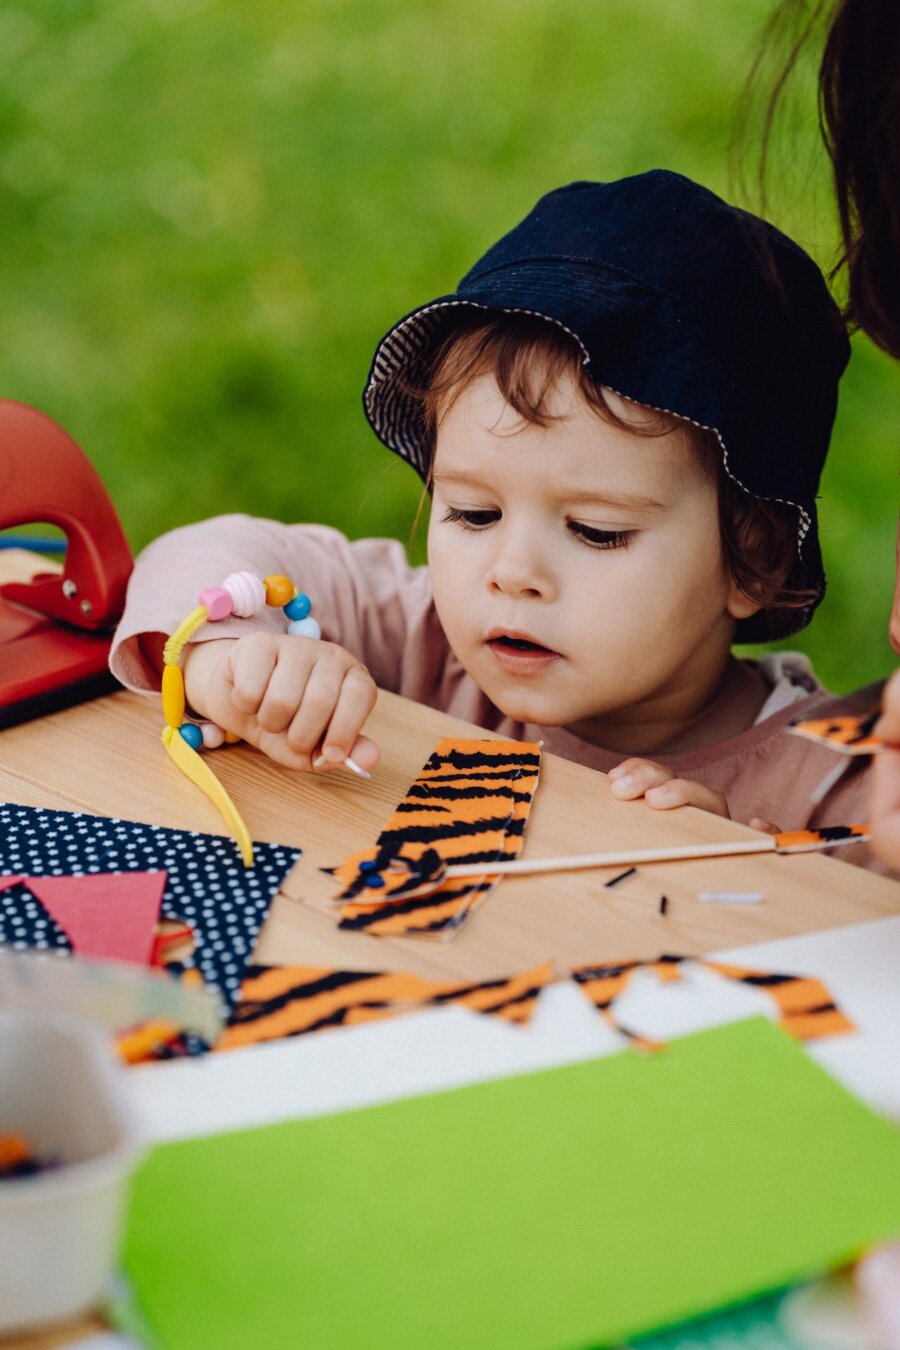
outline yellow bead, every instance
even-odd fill
[[[170,727],[179,728],[184,720],[185,708],[185,694],[184,683],[181,669],[175,665],[166,665],[163,670],[162,679],[162,701],[163,711],[166,723]]]
[[[296,592],[292,581],[283,575],[275,574],[264,578],[264,584],[266,592],[266,602],[269,606],[282,607],[294,598]]]

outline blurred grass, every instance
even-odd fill
[[[331,522],[351,534],[408,535],[418,496],[417,479],[377,443],[360,413],[360,394],[376,339],[402,313],[451,287],[479,253],[550,188],[576,178],[610,178],[660,165],[683,171],[734,199],[726,155],[738,97],[771,0],[591,0],[386,0],[375,6],[354,0],[41,0],[0,6],[0,392],[49,412],[79,441],[103,474],[135,550],[172,525],[225,510]],[[830,593],[809,633],[789,644],[809,651],[822,677],[838,690],[876,678],[893,664],[885,633],[893,568],[900,371],[861,339],[848,375],[821,504]],[[837,240],[823,155],[816,153],[814,94],[806,71],[778,137],[768,213],[828,266]],[[744,160],[752,160],[752,122]]]

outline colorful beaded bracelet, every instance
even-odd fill
[[[184,647],[205,623],[220,621],[229,617],[251,618],[268,606],[282,609],[288,620],[287,632],[293,635],[320,638],[320,625],[311,615],[311,600],[283,575],[272,575],[262,580],[246,571],[228,576],[221,586],[206,589],[199,596],[197,605],[178,626],[165,643],[163,655],[162,702],[166,725],[162,733],[163,744],[176,764],[216,805],[240,849],[245,866],[253,865],[253,846],[245,824],[225,789],[199,755],[201,747],[212,749],[240,739],[210,722],[185,721],[185,689],[181,663]]]

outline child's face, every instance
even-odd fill
[[[570,378],[553,388],[548,402],[555,419],[543,427],[522,421],[504,401],[492,376],[481,376],[463,389],[438,425],[428,552],[437,610],[451,646],[466,670],[504,715],[536,724],[569,726],[582,736],[616,748],[661,743],[672,721],[699,714],[713,696],[722,677],[736,620],[757,608],[738,592],[722,560],[715,485],[680,427],[660,436],[643,436],[604,422],[587,404]],[[608,393],[610,406],[632,421],[641,411]]]

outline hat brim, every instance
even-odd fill
[[[430,473],[432,448],[429,443],[421,391],[426,388],[436,350],[453,329],[460,311],[530,315],[557,325],[569,335],[582,352],[585,366],[592,366],[589,350],[580,336],[552,313],[514,304],[501,304],[452,293],[437,298],[409,312],[388,331],[376,349],[362,398],[366,417],[379,439],[413,467],[427,485]],[[817,538],[815,503],[799,482],[787,484],[777,499],[756,491],[740,476],[735,466],[736,456],[730,452],[732,437],[726,438],[726,428],[696,416],[697,408],[689,411],[655,402],[652,390],[618,386],[628,383],[611,370],[609,380],[591,369],[592,377],[620,396],[688,422],[715,435],[721,448],[723,469],[735,484],[749,495],[790,505],[797,510],[797,564],[787,585],[811,591],[814,598],[800,608],[763,609],[737,624],[735,642],[742,644],[767,643],[786,638],[806,627],[825,592],[825,577]],[[644,367],[653,369],[649,357]],[[671,347],[666,353],[671,362]]]

